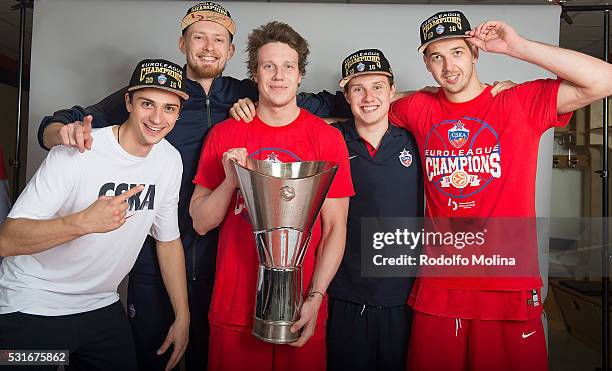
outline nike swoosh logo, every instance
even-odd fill
[[[523,331],[522,335],[522,338],[525,339],[534,334],[537,331],[533,331],[531,332],[527,334],[526,335]]]
[[[354,156],[350,156],[349,159],[350,160],[358,156],[356,155],[352,155]]]

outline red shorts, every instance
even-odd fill
[[[548,370],[547,354],[544,331],[541,318],[522,321],[498,320],[460,319],[437,316],[415,311],[408,354],[408,369],[413,371],[428,370],[462,371],[467,370]]]
[[[410,295],[408,303],[415,311],[443,317],[469,319],[494,320],[508,320],[523,321],[537,318],[541,318],[543,305],[542,304],[541,289],[531,290],[512,291],[465,289],[458,289],[443,287],[432,284],[427,280],[417,278]]]
[[[314,334],[303,347],[299,348],[286,345],[274,345],[257,339],[250,332],[250,328],[232,328],[224,327],[211,323],[210,330],[208,369],[212,371],[218,370],[229,371],[238,370],[261,371],[281,371],[285,370],[306,371],[324,371],[326,367],[325,327],[317,326]]]

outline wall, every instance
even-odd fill
[[[136,62],[146,57],[161,57],[180,62],[185,61],[177,47],[180,20],[188,7],[196,2],[164,1],[39,0],[34,13],[31,76],[30,130],[28,152],[28,179],[46,154],[39,147],[35,136],[41,117],[58,109],[76,104],[85,105],[94,103],[126,83]],[[239,26],[235,41],[237,53],[227,66],[226,74],[238,77],[246,76],[244,47],[248,31],[270,20],[285,20],[310,41],[312,53],[302,91],[336,90],[340,74],[340,62],[351,52],[359,48],[378,47],[386,53],[396,74],[398,87],[402,89],[415,89],[435,83],[425,68],[417,48],[419,44],[418,25],[429,16],[444,9],[439,5],[328,4],[285,3],[252,3],[228,2],[222,4],[228,8]],[[527,38],[558,45],[560,7],[553,6],[451,6],[446,9],[464,11],[474,25],[491,18],[508,21]],[[519,82],[549,75],[540,68],[503,56],[482,53],[479,63],[479,76],[484,81],[510,79]],[[552,135],[550,131],[541,139],[547,150],[541,151],[538,172],[538,195],[536,202],[539,215],[548,215],[550,201],[551,151]]]

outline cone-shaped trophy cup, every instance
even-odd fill
[[[290,328],[299,317],[303,299],[302,284],[302,264],[311,234],[311,230],[328,192],[338,167],[335,163],[322,161],[283,163],[278,163],[248,159],[245,167],[235,163],[240,189],[245,200],[255,236],[256,246],[259,258],[259,269],[257,283],[253,335],[267,342],[281,344],[296,341],[300,333],[291,333]]]

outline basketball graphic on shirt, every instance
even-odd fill
[[[501,176],[501,149],[498,140],[499,136],[495,129],[483,121],[476,118],[464,117],[454,120],[446,120],[432,126],[425,139],[425,169],[428,181],[432,183],[440,193],[453,199],[464,200],[476,195]]]
[[[451,184],[455,187],[459,189],[464,188],[468,185],[469,181],[469,176],[465,171],[461,170],[457,170],[451,174]]]

